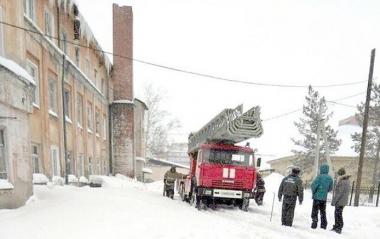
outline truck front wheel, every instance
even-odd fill
[[[243,198],[239,204],[239,208],[244,211],[248,211],[249,205],[249,200],[248,198],[244,198],[244,200]]]

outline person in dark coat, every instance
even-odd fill
[[[299,177],[300,169],[296,167],[292,169],[291,174],[283,179],[280,185],[278,193],[279,202],[283,201],[282,205],[282,225],[287,226],[292,226],[293,222],[295,206],[296,206],[297,198],[298,196],[299,204],[301,205],[303,201],[303,182]],[[283,200],[282,199],[283,196]]]
[[[317,228],[318,220],[318,214],[320,211],[321,221],[320,227],[325,230],[327,226],[326,209],[326,202],[328,193],[333,189],[333,179],[328,175],[329,171],[329,167],[326,163],[320,166],[320,173],[313,181],[311,185],[312,195],[313,200],[312,215],[311,213],[312,223],[311,228]]]
[[[260,173],[257,174],[257,179],[255,193],[255,200],[258,206],[259,204],[259,206],[263,205],[263,198],[266,191],[265,186],[265,182]]]
[[[334,191],[334,195],[332,201],[332,206],[335,206],[335,223],[332,229],[334,231],[340,234],[342,230],[344,224],[343,219],[343,211],[344,207],[348,204],[348,201],[350,189],[350,183],[349,181],[350,175],[346,175],[345,169],[343,168],[342,168],[337,171],[338,176],[337,183]]]

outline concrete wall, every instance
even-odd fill
[[[5,154],[7,173],[7,180],[13,185],[14,189],[0,189],[0,208],[15,208],[23,205],[29,197],[33,194],[32,179],[32,165],[31,161],[30,132],[28,126],[28,122],[32,107],[31,99],[33,90],[33,86],[28,82],[18,77],[1,66],[0,67],[0,129],[4,130],[5,146]]]

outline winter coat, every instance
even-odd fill
[[[327,164],[323,164],[320,168],[320,173],[314,180],[311,185],[312,195],[312,199],[317,200],[326,201],[327,199],[327,195],[333,188],[333,179],[328,174],[329,170],[329,166]]]
[[[295,199],[298,195],[298,199],[301,204],[303,200],[303,183],[301,179],[296,175],[294,174],[290,174],[290,175],[284,178],[281,183],[279,189],[278,193],[278,197],[281,201],[282,195],[286,196],[295,197]]]
[[[350,183],[349,181],[350,175],[344,175],[338,178],[338,182],[336,185],[333,198],[332,201],[332,206],[338,206],[343,207],[347,205],[348,203],[348,199],[350,191]]]
[[[170,182],[174,182],[176,179],[183,178],[184,175],[180,173],[178,173],[175,171],[170,170],[166,172],[164,176],[164,180]]]
[[[265,189],[265,180],[264,182],[263,178],[259,177],[261,178],[257,178],[256,187],[257,192],[263,192],[267,191]]]

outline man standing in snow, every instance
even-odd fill
[[[327,225],[326,210],[326,203],[328,192],[332,191],[333,185],[333,179],[328,175],[329,171],[329,167],[326,163],[320,166],[320,173],[314,180],[311,185],[312,195],[313,200],[312,215],[311,213],[312,223],[311,228],[317,228],[318,220],[318,214],[320,211],[321,221],[321,225],[320,225],[322,229],[326,229]]]
[[[300,169],[297,167],[293,167],[291,174],[283,179],[280,185],[278,195],[280,203],[284,195],[282,206],[282,225],[288,226],[292,226],[294,216],[294,212],[298,196],[299,204],[301,205],[303,201],[303,190],[302,181],[299,177]]]
[[[332,206],[335,206],[335,223],[332,229],[334,231],[340,234],[342,230],[344,224],[343,221],[343,215],[342,215],[344,207],[347,205],[348,201],[349,194],[350,188],[350,183],[349,181],[350,175],[346,175],[345,169],[343,168],[342,168],[337,171],[338,176],[337,183],[334,191],[334,195],[332,201]]]

